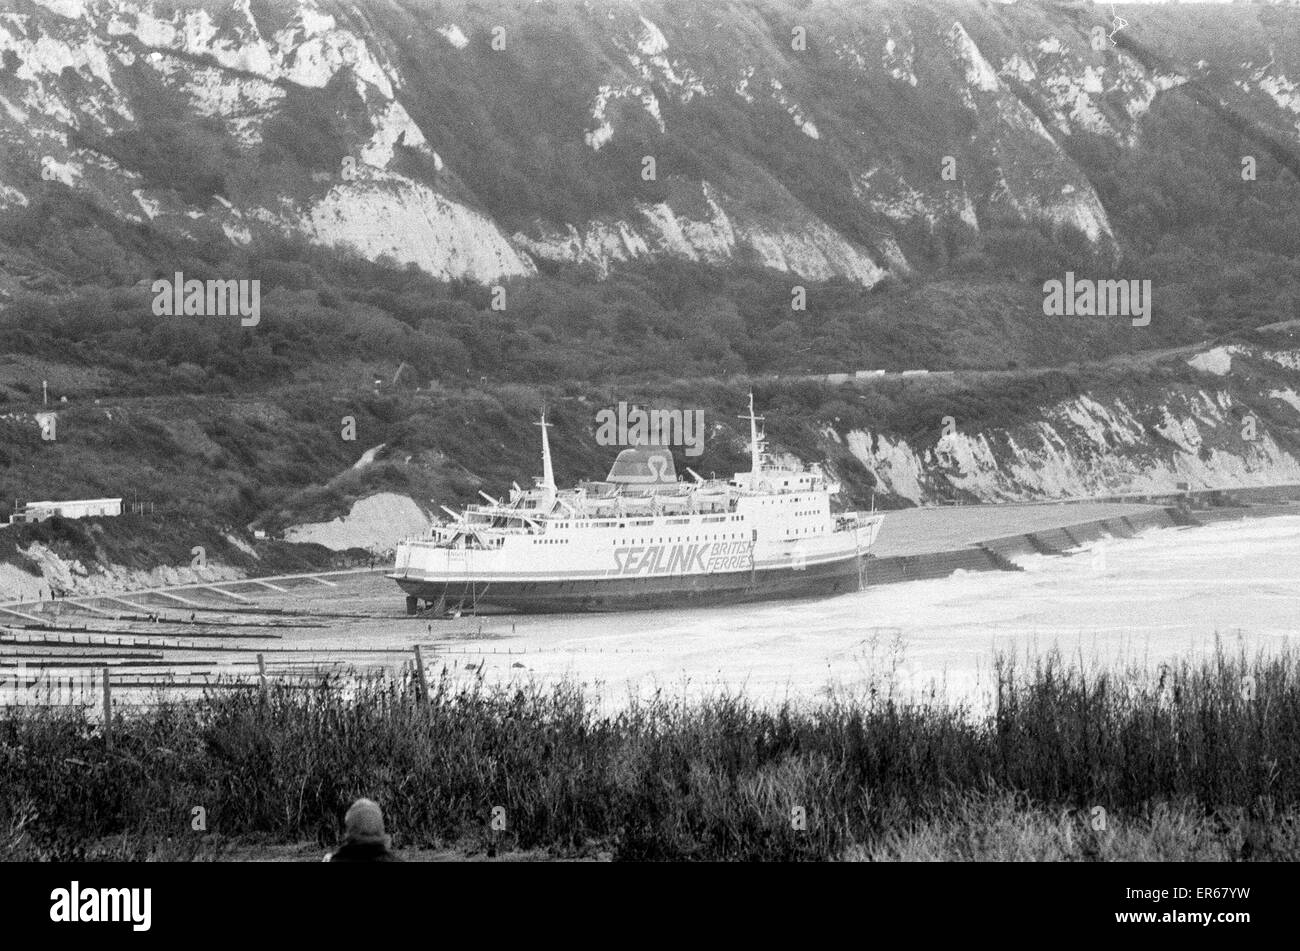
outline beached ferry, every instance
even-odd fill
[[[703,478],[688,468],[688,478],[678,477],[669,449],[644,445],[620,451],[605,481],[582,481],[574,488],[561,490],[555,485],[546,419],[541,420],[542,474],[528,490],[514,486],[506,501],[482,494],[487,503],[447,512],[452,519],[424,536],[399,542],[392,577],[406,594],[407,612],[439,615],[471,611],[568,612],[674,607],[824,595],[859,590],[864,584],[864,557],[875,540],[884,516],[871,512],[832,512],[831,499],[841,489],[819,465],[785,466],[769,457],[750,394],[749,414],[751,469],[728,480]]]

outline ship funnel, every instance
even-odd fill
[[[671,451],[665,447],[651,446],[638,446],[622,450],[616,458],[605,481],[625,486],[640,485],[676,485],[677,479]]]

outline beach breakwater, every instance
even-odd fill
[[[865,570],[867,586],[946,577],[958,571],[1021,571],[1014,559],[1032,555],[1062,555],[1107,538],[1131,538],[1149,529],[1201,525],[1198,515],[1176,505],[1115,517],[1089,519],[1073,524],[988,539],[964,547],[917,553],[868,558]],[[1233,508],[1216,517],[1240,517],[1252,513],[1250,509]]]

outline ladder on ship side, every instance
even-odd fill
[[[758,529],[751,529],[751,542],[749,549],[750,577],[750,583],[749,587],[751,592],[756,589],[756,574],[755,553],[757,545]]]
[[[476,581],[471,581],[471,597],[470,604],[471,616],[477,616],[477,609],[478,603],[481,598],[486,596],[491,587],[490,583],[485,584],[481,592],[478,591]]]

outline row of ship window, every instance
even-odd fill
[[[618,523],[608,522],[560,522],[555,524],[557,528],[585,527],[598,528],[625,528],[629,524],[633,526],[653,525],[655,520],[636,520],[629,522]],[[728,516],[705,516],[701,521],[708,522],[739,521],[744,517],[737,515]],[[690,518],[676,518],[667,520],[666,524],[686,524],[690,523]]]
[[[723,533],[719,534],[700,536],[692,536],[675,539],[664,538],[636,539],[619,539],[614,542],[618,545],[651,544],[672,542],[711,541],[717,541],[731,539],[740,539],[745,537],[745,533]],[[532,544],[569,544],[573,540],[566,538],[531,538]]]
[[[658,544],[674,542],[713,541],[742,539],[746,537],[746,533],[722,533],[723,534],[689,536],[678,538],[653,538],[621,539],[615,540],[615,544],[620,545],[649,544]]]

